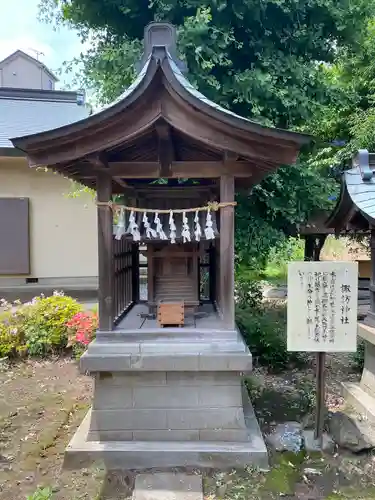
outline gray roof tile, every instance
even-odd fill
[[[13,148],[10,138],[19,137],[41,132],[67,125],[85,118],[89,115],[89,111],[85,106],[76,104],[76,102],[57,102],[44,100],[0,98],[0,147],[5,148]]]
[[[367,181],[363,180],[359,167],[356,167],[345,172],[344,177],[349,195],[352,201],[370,222],[375,223],[375,178],[373,177]]]

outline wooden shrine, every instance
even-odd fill
[[[92,407],[66,450],[66,465],[80,467],[94,460],[103,460],[108,468],[140,469],[156,467],[194,466],[199,467],[229,467],[253,463],[267,466],[267,452],[241,376],[252,369],[252,356],[235,326],[234,279],[234,221],[236,189],[249,189],[280,166],[294,163],[301,146],[311,140],[307,136],[263,126],[239,116],[211,102],[194,88],[184,75],[186,69],[176,56],[176,29],[168,23],[151,23],[145,30],[144,54],[137,79],[113,104],[83,120],[61,128],[13,140],[14,146],[26,153],[32,167],[44,166],[96,190],[98,211],[99,287],[99,328],[95,339],[81,359],[81,370],[94,376],[95,386]],[[147,259],[147,288],[143,287],[140,269],[140,251]],[[168,315],[177,316],[177,324],[167,325]]]
[[[149,245],[147,249],[148,275],[148,302],[150,306],[155,306],[160,302],[172,302],[178,300],[182,301],[188,307],[199,307],[199,278],[198,274],[199,256],[199,248],[197,243],[173,246],[168,244],[160,246]]]

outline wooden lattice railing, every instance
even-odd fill
[[[113,244],[113,258],[114,274],[113,289],[114,323],[116,324],[120,321],[125,312],[138,300],[139,280],[138,275],[139,271],[138,252],[138,246],[124,237],[119,240],[114,239]]]

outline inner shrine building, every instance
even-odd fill
[[[176,29],[168,23],[152,23],[145,28],[144,51],[137,79],[114,103],[83,120],[57,129],[13,140],[14,146],[26,153],[31,167],[45,166],[96,191],[98,220],[99,276],[99,327],[96,337],[80,360],[81,370],[95,377],[93,404],[66,450],[66,466],[82,467],[101,459],[109,469],[138,469],[186,466],[222,468],[252,464],[267,465],[267,451],[242,380],[252,368],[252,357],[235,324],[234,272],[235,192],[239,189],[250,189],[280,166],[294,164],[301,146],[311,141],[308,136],[263,126],[237,115],[207,99],[188,82],[184,65],[176,56]],[[147,264],[147,287],[140,286],[145,278],[140,271],[140,255]]]

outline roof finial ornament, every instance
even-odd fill
[[[137,67],[137,71],[140,72],[148,58],[155,48],[164,47],[182,72],[186,71],[186,66],[184,62],[180,61],[177,56],[177,36],[176,27],[170,23],[166,22],[157,22],[155,21],[150,23],[145,27],[144,34],[144,50],[142,58]]]

